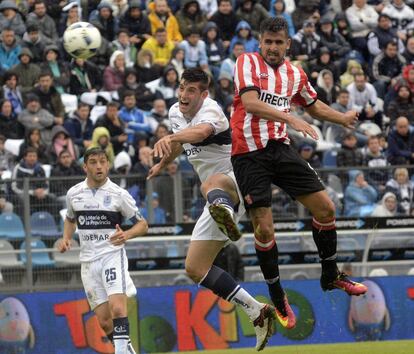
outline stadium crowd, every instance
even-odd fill
[[[114,174],[140,173],[144,182],[132,186],[126,183],[125,187],[134,188],[137,201],[145,210],[145,177],[154,162],[150,151],[157,140],[169,133],[168,109],[177,101],[177,89],[183,68],[200,67],[211,76],[210,96],[218,101],[229,118],[233,99],[233,71],[236,59],[243,53],[257,51],[259,24],[269,16],[283,16],[288,22],[292,42],[288,57],[294,64],[304,69],[322,101],[343,112],[350,109],[358,110],[360,123],[355,131],[316,121],[299,107],[293,107],[294,113],[315,125],[321,132],[321,140],[330,143],[333,149],[321,149],[320,145],[292,133],[292,140],[302,157],[315,168],[330,167],[347,167],[350,171],[337,172],[345,191],[338,202],[338,214],[346,216],[380,216],[413,215],[413,184],[410,167],[386,168],[413,164],[414,158],[414,1],[394,0],[295,0],[180,0],[108,0],[98,1],[2,0],[0,4],[0,173],[1,177],[0,212],[16,210],[20,214],[24,197],[22,177],[46,177],[44,165],[52,165],[50,176],[55,177],[82,175],[81,158],[86,148],[99,145],[107,151]],[[62,36],[67,26],[82,20],[90,22],[100,30],[103,41],[95,56],[87,60],[70,58],[63,48]],[[51,178],[50,182],[31,179],[29,191],[31,203],[43,207],[58,202],[64,207],[64,196],[71,182]],[[172,221],[169,210],[174,207],[163,205],[157,199],[170,192],[166,179],[171,178],[183,166],[173,161],[153,194],[153,207],[156,224]],[[194,219],[202,209],[200,195],[193,200]],[[275,187],[275,204],[288,198]],[[19,145],[12,155],[10,146],[17,141]]]

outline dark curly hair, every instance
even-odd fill
[[[288,26],[287,22],[284,17],[278,16],[276,17],[272,17],[268,18],[261,23],[260,30],[260,34],[262,35],[266,32],[271,32],[275,33],[281,31],[285,31],[287,37],[288,35]]]

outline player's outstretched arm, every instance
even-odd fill
[[[158,175],[163,171],[165,167],[180,155],[183,151],[182,145],[178,143],[172,143],[171,146],[171,152],[168,156],[164,155],[159,163],[155,164],[149,171],[147,176],[147,180],[148,180]],[[153,151],[154,156],[155,155],[155,151]]]
[[[355,111],[349,111],[345,113],[342,113],[335,110],[318,99],[314,104],[310,106],[305,108],[307,112],[313,117],[317,119],[327,121],[341,125],[347,128],[354,129],[356,124],[358,121],[358,113]]]
[[[271,107],[267,104],[263,102],[259,99],[258,92],[254,90],[244,92],[241,96],[241,99],[246,112],[267,120],[285,123],[297,131],[302,133],[305,137],[308,135],[317,141],[318,136],[314,129],[308,123],[289,114]]]
[[[75,220],[73,220],[66,218],[64,222],[63,238],[61,240],[58,244],[58,248],[59,252],[63,253],[71,249],[71,241],[73,234],[76,230],[76,224]]]
[[[129,239],[136,238],[134,237],[142,236],[146,234],[148,230],[148,224],[146,220],[142,219],[137,222],[129,229],[124,231],[121,228],[117,223],[116,228],[116,229],[115,233],[111,235],[110,240],[111,243],[115,246],[119,246],[123,244]]]

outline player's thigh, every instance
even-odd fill
[[[108,297],[101,275],[101,260],[97,260],[93,262],[81,263],[81,277],[85,292],[90,306],[93,311],[100,305],[108,301]]]
[[[196,281],[200,281],[202,277],[206,274],[211,267],[219,251],[223,248],[227,241],[207,240],[200,240],[198,241],[191,241],[189,247],[186,259],[186,270],[188,274],[192,279]]]
[[[207,193],[211,190],[216,189],[221,189],[227,192],[230,196],[235,204],[239,203],[239,199],[236,182],[228,175],[222,173],[218,173],[211,176],[204,181],[201,186],[201,192],[206,200]]]
[[[326,191],[325,189],[321,191],[312,193],[301,196],[295,198],[306,207],[311,213],[315,217],[319,220],[323,220],[325,218],[331,218],[335,216],[335,206],[333,202]]]
[[[249,209],[249,216],[253,225],[254,233],[255,238],[260,242],[265,243],[272,241],[274,238],[274,231],[272,209],[269,207],[261,207]]]

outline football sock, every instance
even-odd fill
[[[111,334],[107,334],[107,337],[112,344],[113,342],[113,332],[109,333]]]
[[[217,295],[226,300],[236,305],[239,305],[246,313],[253,322],[259,315],[262,305],[242,288],[236,282],[229,274],[222,269],[214,265],[213,265],[200,282],[201,285],[213,291]]]
[[[121,318],[117,318],[113,319],[113,323],[114,333],[113,337],[115,350],[115,354],[127,354],[128,352],[128,344],[130,340],[129,335],[129,322],[127,317],[123,317]]]
[[[330,220],[332,221],[322,223],[313,218],[312,224],[312,228],[313,238],[318,250],[319,256],[321,260],[322,270],[322,274],[330,278],[332,277],[336,277],[338,271],[336,263],[337,253],[337,236],[335,223],[335,219]]]
[[[230,195],[225,191],[221,189],[211,189],[207,194],[207,200],[211,205],[216,204],[220,204],[227,208],[228,209],[233,213],[234,209],[234,204],[231,199]]]
[[[255,245],[256,253],[262,273],[266,282],[268,286],[270,296],[272,301],[278,310],[282,312],[282,315],[287,315],[284,312],[284,296],[285,294],[281,285],[279,276],[278,255],[278,251],[276,243],[274,239],[266,243],[263,243],[255,239]]]

